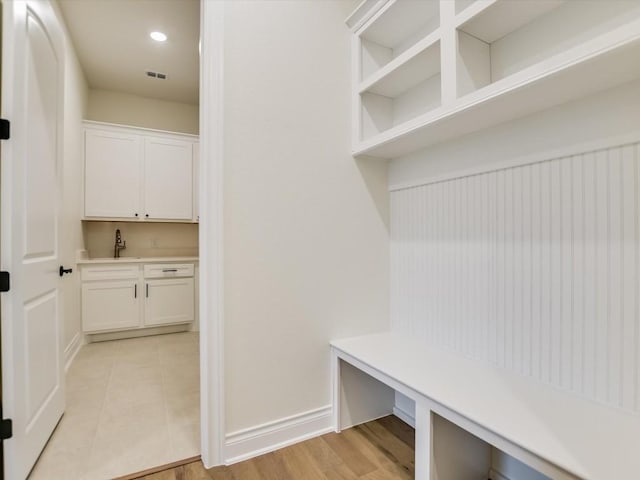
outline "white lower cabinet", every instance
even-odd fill
[[[193,278],[177,278],[175,279],[151,279],[145,280],[146,295],[144,313],[144,323],[148,326],[153,326],[187,322],[194,321],[194,300],[195,294]]]
[[[82,310],[83,332],[88,333],[97,333],[189,323],[195,320],[195,299],[194,264],[141,264],[128,266],[124,268],[120,265],[107,265],[88,265],[81,268],[82,286]]]
[[[141,306],[138,296],[138,280],[121,280],[119,281],[106,281],[84,282],[82,286],[82,308],[83,328],[85,332],[94,332],[135,328],[140,326],[140,314]]]

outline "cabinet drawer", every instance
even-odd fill
[[[193,277],[194,273],[194,264],[146,264],[144,267],[144,278],[160,278],[183,277]]]
[[[106,280],[135,279],[139,277],[139,265],[97,265],[95,266],[86,266],[81,268],[81,281]]]

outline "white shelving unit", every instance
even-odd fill
[[[353,154],[386,158],[395,158],[436,143],[454,138],[640,78],[640,62],[635,61],[640,53],[640,1],[532,0],[397,0],[379,1],[365,0],[346,21],[353,31]]]

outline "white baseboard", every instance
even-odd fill
[[[180,324],[178,325],[163,326],[155,327],[141,328],[111,332],[87,334],[87,342],[89,343],[134,338],[146,336],[163,334],[178,333],[189,331],[190,325],[188,324]]]
[[[509,480],[511,479],[501,474],[495,470],[491,468],[489,472],[490,480]]]
[[[409,413],[403,410],[396,405],[396,406],[393,407],[393,414],[401,420],[412,427],[415,428],[415,418]]]
[[[313,410],[250,428],[226,434],[225,463],[228,465],[252,458],[329,432],[334,430],[332,423],[332,408],[330,405]]]
[[[77,332],[70,343],[65,349],[64,354],[65,372],[67,372],[80,349],[84,343],[83,336],[81,332]]]

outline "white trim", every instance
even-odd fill
[[[84,344],[84,339],[80,331],[75,334],[75,335],[71,341],[65,349],[64,354],[65,369],[65,373],[68,371],[76,356],[80,349]]]
[[[138,132],[144,135],[150,135],[159,134],[172,136],[182,139],[186,137],[191,140],[198,140],[198,135],[184,132],[173,131],[156,129],[131,125],[113,123],[90,120],[84,120],[82,121],[84,129],[94,129],[112,131],[118,132],[131,133],[131,131]]]
[[[185,323],[170,325],[161,325],[161,326],[137,328],[126,330],[99,332],[85,332],[85,343],[100,343],[98,342],[135,338],[153,335],[158,335],[178,333],[189,332],[193,321]]]
[[[200,113],[200,226],[199,230],[200,274],[199,282],[201,294],[199,300],[200,322],[201,422],[201,443],[202,461],[206,468],[222,464],[225,458],[224,360],[224,326],[223,283],[224,279],[223,248],[223,147],[224,131],[224,20],[225,2],[201,0]]]
[[[405,423],[414,428],[415,428],[415,418],[409,413],[402,409],[397,405],[396,404],[393,408],[393,415],[397,417]]]
[[[252,458],[299,442],[325,434],[334,430],[332,407],[328,405],[320,408],[267,423],[254,427],[237,431],[229,434],[227,438],[225,451],[227,455],[226,464],[228,465]]]
[[[490,480],[511,480],[510,478],[505,476],[501,474],[497,471],[495,469],[491,468],[489,471],[489,476]]]
[[[401,183],[390,184],[388,188],[389,192],[398,191],[456,179],[468,177],[485,173],[563,158],[588,152],[592,152],[615,147],[620,147],[629,144],[640,142],[640,132],[634,132],[634,133],[586,142],[559,149],[550,150],[508,160],[497,162],[462,170],[429,177],[425,177]]]
[[[389,1],[387,0],[362,0],[352,13],[348,17],[345,22],[353,32],[357,31]]]

